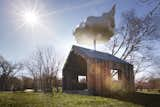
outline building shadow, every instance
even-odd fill
[[[116,99],[123,101],[127,101],[133,103],[143,105],[145,107],[160,107],[160,94],[149,94],[137,92],[136,92],[132,94],[120,95],[111,95],[106,97],[108,97]]]
[[[136,92],[132,94],[111,94],[105,97],[110,98],[117,99],[123,101],[131,102],[132,103],[141,105],[145,107],[160,107],[160,94],[149,94],[137,92]],[[75,91],[65,91],[65,93],[71,94],[75,94],[86,95],[93,96],[86,91],[78,90]]]

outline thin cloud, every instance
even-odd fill
[[[46,14],[45,15],[45,16],[49,16],[55,14],[62,13],[68,11],[72,11],[72,10],[84,8],[89,7],[91,6],[100,4],[104,2],[106,0],[92,0],[94,1],[90,1],[88,2],[77,6],[77,5],[69,7],[67,7],[63,9],[53,11]]]

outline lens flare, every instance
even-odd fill
[[[40,24],[40,16],[38,15],[39,14],[33,11],[25,11],[22,15],[23,20],[26,25],[29,25],[33,27],[34,26]]]
[[[42,2],[40,2],[37,0],[16,0],[15,2],[11,3],[11,15],[13,16],[14,20],[13,20],[16,26],[16,30],[22,29],[24,30],[28,29],[34,31],[37,29],[39,29],[45,25],[46,21],[44,21],[44,18],[46,19],[47,17],[42,17],[44,16],[46,12],[46,8],[43,7]]]

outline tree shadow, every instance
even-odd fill
[[[145,93],[135,92],[136,93],[128,94],[121,94],[123,93],[119,94],[111,94],[107,96],[104,97],[116,99],[123,101],[131,102],[132,103],[141,105],[145,107],[160,107],[160,94],[149,94]],[[92,95],[88,93],[86,94],[86,92],[82,91],[76,91],[78,90],[74,91],[73,90],[71,91],[65,91],[65,93],[71,94],[75,94],[86,95],[93,96],[93,95]],[[95,95],[94,96],[98,96],[99,95]]]
[[[120,95],[111,95],[107,97],[118,99],[123,101],[127,101],[133,103],[142,105],[146,107],[160,107],[160,94],[149,94],[137,92],[136,92],[132,94]]]

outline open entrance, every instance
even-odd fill
[[[80,76],[82,75],[78,76],[78,84],[79,90],[82,90],[87,89],[87,80],[86,76]]]
[[[114,92],[116,92],[122,89],[122,83],[121,78],[122,80],[122,74],[120,70],[116,69],[111,69],[111,77],[112,75],[111,79],[112,81],[111,90]]]
[[[112,82],[113,81],[117,81],[121,80],[122,76],[121,71],[116,69],[111,69]]]
[[[86,83],[86,76],[78,76],[78,82],[81,83]]]

